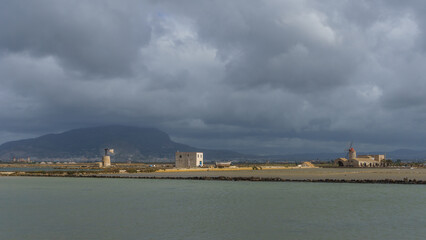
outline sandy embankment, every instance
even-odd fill
[[[255,178],[268,179],[277,178],[291,180],[375,180],[408,180],[426,181],[426,169],[422,168],[408,169],[400,168],[355,168],[351,169],[347,168],[295,168],[291,169],[275,169],[253,170],[243,170],[207,171],[188,171],[143,173],[129,174],[112,174],[113,176],[132,177],[145,177],[168,178],[192,178],[196,177],[205,178],[205,177],[210,178],[225,177],[232,178]]]
[[[97,173],[91,172],[68,174],[67,172],[59,173],[47,173],[43,174],[27,172],[21,172],[16,175],[23,176],[65,177],[83,177],[106,178],[116,178],[177,179],[210,180],[250,181],[296,181],[319,182],[341,182],[364,183],[393,183],[426,184],[426,168],[299,168],[263,167],[263,170],[253,170],[249,168],[208,169],[182,170],[161,170],[157,172],[125,173]],[[11,176],[15,175],[5,171],[1,176]]]

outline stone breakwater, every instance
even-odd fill
[[[37,174],[25,173],[27,174],[13,175],[8,175],[11,176],[42,177],[62,177],[95,178],[107,178],[130,179],[153,179],[188,180],[194,180],[217,181],[241,181],[264,182],[311,182],[334,183],[357,183],[380,184],[426,184],[426,180],[421,180],[411,179],[405,178],[401,180],[395,179],[327,179],[329,178],[321,179],[298,179],[282,178],[274,177],[270,178],[266,177],[240,177],[218,176],[214,177],[206,176],[178,177],[172,176],[137,176],[131,175],[127,176],[123,175],[92,175],[78,174],[74,175],[54,174]]]

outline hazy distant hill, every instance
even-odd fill
[[[422,150],[418,151],[419,150],[401,149],[386,153],[386,158],[394,160],[394,161],[399,159],[403,160],[422,161],[426,160],[426,151]]]
[[[340,157],[347,157],[345,153],[341,152],[342,153],[304,153],[283,155],[271,156],[266,157],[273,161],[280,159],[284,159],[290,161],[308,161],[312,160],[327,161],[333,160]],[[387,159],[397,160],[399,159],[405,161],[421,161],[426,160],[426,151],[421,151],[405,149],[400,149],[395,151],[385,152],[357,152],[358,155],[379,154],[385,154]]]
[[[232,151],[208,150],[198,149],[187,145],[174,142],[170,139],[169,135],[155,128],[145,128],[122,126],[106,126],[104,127],[85,128],[72,130],[57,134],[50,134],[35,138],[9,142],[5,143],[0,146],[0,160],[9,160],[14,157],[21,158],[43,159],[54,158],[60,159],[73,158],[83,158],[92,159],[100,158],[103,153],[103,149],[106,147],[115,149],[116,153],[112,158],[116,161],[125,161],[129,160],[136,161],[173,161],[175,151],[203,151],[207,161],[210,160],[238,158],[244,157],[244,155]]]
[[[326,161],[333,160],[339,157],[345,157],[345,153],[306,153],[286,155],[264,156],[248,155],[226,150],[212,150],[200,149],[172,141],[167,133],[154,128],[144,128],[124,126],[105,126],[103,127],[85,128],[72,130],[57,134],[50,134],[35,138],[9,142],[0,145],[0,160],[6,161],[10,160],[14,157],[19,158],[25,158],[30,157],[34,160],[60,159],[89,160],[99,160],[103,154],[103,149],[107,147],[115,149],[116,153],[113,157],[113,161],[174,161],[174,155],[176,151],[200,151],[204,152],[204,157],[206,161],[226,160],[241,161],[280,161],[300,161],[315,160]],[[418,151],[403,149],[385,153],[388,159],[397,160],[422,160],[426,159],[426,151]],[[384,154],[381,151],[375,154]]]

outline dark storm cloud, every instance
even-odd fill
[[[0,10],[0,26],[2,30],[0,34],[0,45],[2,50],[12,52],[27,52],[36,57],[55,56],[66,70],[74,70],[84,74],[92,74],[107,77],[118,75],[128,74],[137,56],[138,49],[149,42],[150,36],[150,29],[145,21],[146,15],[145,8],[133,9],[132,5],[124,3],[119,5],[111,1],[31,1],[27,2],[21,1],[4,1]]]
[[[425,4],[421,1],[290,1],[199,1],[41,1],[0,1],[0,111],[1,141],[73,128],[109,124],[123,124],[158,127],[171,133],[175,139],[201,147],[234,149],[248,152],[275,153],[306,151],[338,151],[351,139],[368,150],[404,147],[422,148],[421,141],[426,135],[425,63]]]
[[[326,16],[300,7],[298,3],[289,1],[283,4],[260,3],[252,5],[245,5],[243,1],[239,4],[228,4],[226,10],[216,16],[206,19],[205,14],[213,9],[217,12],[221,12],[222,3],[213,2],[197,15],[196,21],[200,23],[199,30],[200,36],[207,42],[211,43],[218,48],[219,55],[232,60],[226,65],[227,76],[226,80],[234,84],[235,88],[244,87],[253,88],[263,84],[303,93],[328,89],[345,83],[347,74],[350,74],[358,58],[339,40],[339,36],[327,25]]]

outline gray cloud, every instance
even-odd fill
[[[172,134],[173,138],[197,146],[211,148],[227,148],[246,152],[279,153],[310,151],[339,151],[352,139],[367,151],[405,147],[423,148],[421,140],[426,136],[425,115],[426,102],[424,74],[426,61],[424,28],[426,20],[423,14],[426,4],[421,1],[402,2],[398,1],[256,1],[249,4],[245,1],[163,1],[41,1],[0,1],[0,112],[0,130],[3,134],[0,141],[81,127],[111,124],[123,124],[158,127]]]
[[[149,42],[151,30],[145,20],[146,16],[145,9],[138,6],[137,10],[130,4],[118,4],[111,1],[75,1],[71,2],[63,1],[42,1],[29,2],[13,1],[3,1],[0,13],[0,22],[2,30],[0,34],[0,46],[4,51],[15,52],[29,52],[33,57],[55,56],[63,66],[65,70],[76,71],[81,74],[86,74],[105,77],[128,75],[137,56],[138,49]]]

